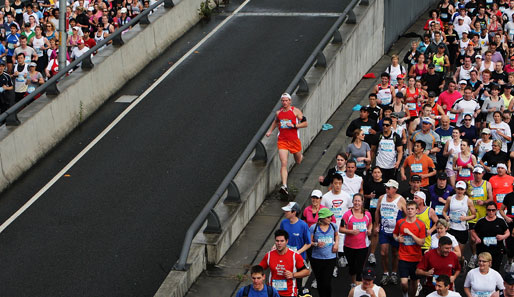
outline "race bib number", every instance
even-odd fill
[[[11,49],[11,50],[15,48],[15,44],[11,43],[8,43],[7,47],[9,48],[7,49]]]
[[[411,171],[414,173],[421,173],[422,171],[422,164],[414,163],[416,164],[411,164]]]
[[[29,84],[27,91],[29,94],[33,92],[34,92],[35,88],[34,86],[30,85]]]
[[[293,246],[291,246],[287,245],[288,248],[293,251],[296,252],[298,251],[297,247]]]
[[[272,280],[272,286],[278,291],[287,291],[287,280]]]
[[[381,141],[380,144],[380,150],[384,152],[393,152],[394,148],[394,143],[391,141]]]
[[[366,165],[364,161],[357,161],[356,164],[357,168],[362,168],[366,167]]]
[[[483,240],[484,245],[488,246],[497,245],[497,241],[496,237],[484,237]]]
[[[280,128],[285,129],[291,128],[293,127],[289,127],[288,124],[291,123],[291,120],[287,119],[283,119],[281,120],[280,121]]]
[[[491,296],[493,292],[485,291],[480,291],[476,292],[473,292],[472,295],[474,297],[489,297]]]
[[[514,214],[514,206],[511,206],[511,214]]]
[[[389,105],[392,101],[391,95],[389,93],[388,95],[383,97],[382,99],[381,97],[382,103],[382,105]]]
[[[504,199],[506,195],[507,194],[496,194],[496,197],[497,203],[503,203]]]
[[[446,13],[441,13],[441,15],[440,15],[442,19],[447,19],[448,18],[448,14]]]
[[[493,2],[493,0],[486,0],[486,4],[492,4]]]
[[[366,232],[367,230],[366,226],[366,222],[356,222],[354,223],[353,224],[353,230],[359,230],[361,232]]]
[[[436,205],[435,209],[436,215],[441,216],[443,213],[444,205]]]
[[[459,175],[459,176],[464,177],[470,177],[471,175],[471,170],[468,168],[464,168],[460,170]]]
[[[393,220],[396,218],[396,213],[394,209],[384,208],[381,209],[381,214],[384,219]]]
[[[445,143],[449,140],[451,140],[451,136],[442,136],[441,139],[441,143],[443,144],[447,144]]]
[[[335,219],[342,218],[343,212],[342,214],[342,209],[340,208],[332,207],[334,208],[330,208],[330,209],[334,215]]]
[[[452,113],[449,111],[448,110],[447,115],[452,121],[456,119],[456,114]]]
[[[441,65],[437,64],[435,66],[435,71],[438,72],[443,72],[443,67]]]
[[[432,283],[435,287],[436,283],[436,279],[440,276],[439,275],[433,274],[432,279]]]
[[[490,170],[490,174],[496,174],[494,175],[498,174],[497,169],[497,167],[493,166],[492,166]]]
[[[514,36],[514,29],[509,29],[509,35],[510,35]]]
[[[461,223],[461,218],[460,220],[461,214],[461,213],[457,211],[451,211],[449,215],[450,219],[451,222],[456,223]]]
[[[22,13],[22,9],[15,9],[16,14],[21,14]]]
[[[413,236],[405,235],[403,236],[404,240],[403,244],[406,246],[411,246],[416,244],[413,238],[411,237]]]
[[[42,57],[43,55],[43,51],[40,47],[36,47],[33,49],[35,49],[38,56],[38,57]]]
[[[474,187],[472,191],[472,194],[474,198],[479,197],[483,197],[484,195],[484,191],[482,187],[478,187],[476,188]]]
[[[370,208],[377,208],[378,202],[378,198],[373,198],[372,200],[371,198],[370,204]]]
[[[361,130],[363,130],[364,134],[367,135],[368,135],[371,128],[371,126],[361,126]]]
[[[416,103],[410,102],[411,103],[407,103],[407,106],[409,110],[416,110]]]
[[[333,240],[332,236],[321,236],[318,238],[318,242],[323,242],[325,243],[325,247],[327,246],[331,246],[333,244]]]

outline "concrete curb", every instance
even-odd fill
[[[199,21],[200,17],[197,11],[200,5],[201,0],[182,0],[171,9],[159,9],[149,17],[151,24],[146,26],[137,25],[123,36],[125,44],[118,48],[111,46],[106,48],[93,57],[94,68],[88,71],[78,69],[57,84],[62,93],[54,98],[48,98],[45,94],[18,114],[22,124],[16,127],[0,126],[0,191],[4,189],[34,164],[71,131],[94,112],[113,94],[172,43]]]

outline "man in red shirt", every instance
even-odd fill
[[[452,250],[452,242],[450,238],[446,236],[442,236],[439,240],[437,249],[433,249],[427,252],[419,263],[416,270],[416,274],[422,276],[427,276],[427,281],[426,286],[429,292],[436,290],[435,289],[436,280],[439,275],[448,275],[450,278],[450,288],[453,288],[453,285],[461,270],[459,259],[456,254]]]
[[[279,156],[281,163],[281,175],[282,185],[280,189],[281,194],[287,197],[289,196],[287,185],[288,169],[288,157],[289,153],[293,154],[296,163],[300,164],[303,158],[301,142],[300,142],[298,129],[307,127],[308,125],[306,118],[300,110],[291,106],[291,95],[285,92],[281,97],[281,102],[282,106],[280,110],[276,112],[276,117],[266,134],[268,138],[272,133],[274,129],[278,127],[279,131],[277,144],[279,152]]]
[[[457,115],[455,114],[449,113],[449,112],[456,100],[462,98],[462,94],[457,91],[456,88],[456,84],[453,80],[448,83],[448,89],[440,94],[438,100],[438,104],[440,105],[450,118],[451,123],[455,126],[457,121]]]
[[[415,296],[419,280],[416,274],[416,270],[418,263],[422,258],[421,248],[424,244],[426,235],[426,228],[424,223],[416,217],[417,205],[415,201],[408,201],[406,208],[406,218],[400,219],[396,224],[393,234],[395,240],[399,242],[399,257],[398,270],[400,275],[402,292],[404,297],[413,297]]]
[[[301,255],[289,249],[287,246],[289,235],[285,230],[278,229],[275,233],[275,245],[276,249],[269,252],[265,255],[259,264],[264,269],[269,268],[271,272],[269,284],[273,286],[278,292],[280,296],[298,296],[298,291],[296,279],[309,276],[310,270],[307,268]]]
[[[493,176],[489,179],[492,189],[494,201],[496,202],[498,210],[499,208],[500,210],[504,199],[507,194],[513,191],[514,177],[507,174],[507,166],[502,163],[497,163],[497,170],[498,174]]]

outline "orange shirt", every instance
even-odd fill
[[[495,175],[489,179],[489,183],[490,181],[492,188],[494,202],[498,204],[497,205],[498,209],[500,209],[504,199],[505,195],[513,191],[513,189],[514,177],[507,174],[506,174],[502,177]]]
[[[421,238],[426,238],[426,229],[425,225],[422,221],[417,218],[414,222],[410,223],[404,218],[399,220],[396,224],[393,234],[398,235],[403,235],[405,241],[399,245],[399,259],[404,261],[411,262],[418,262],[422,260],[421,246],[416,243],[412,237],[404,232],[404,229],[409,229],[416,237]]]
[[[429,168],[436,168],[431,158],[424,154],[423,153],[420,160],[416,160],[414,154],[412,154],[406,158],[403,167],[410,169],[410,175],[429,174]],[[425,177],[421,180],[421,187],[427,187],[429,184],[429,178]]]

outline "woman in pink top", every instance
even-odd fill
[[[303,212],[303,214],[302,219],[307,223],[309,227],[318,222],[318,213],[320,209],[325,208],[327,207],[322,205],[321,204],[322,192],[319,190],[313,190],[312,194],[311,195],[311,205],[306,207]],[[333,215],[331,221],[334,223],[336,223],[335,217]]]
[[[348,262],[349,270],[352,280],[352,287],[357,286],[357,281],[361,281],[360,272],[363,270],[365,262],[367,258],[369,241],[368,243],[367,236],[371,235],[372,225],[372,221],[371,214],[363,208],[364,197],[360,194],[355,194],[353,197],[353,207],[344,214],[341,221],[340,232],[345,234],[344,245],[344,252]]]
[[[473,167],[477,164],[476,157],[471,154],[469,143],[467,139],[462,139],[460,144],[461,148],[461,152],[453,156],[453,165],[454,169],[457,173],[456,181],[469,181],[473,180]]]

